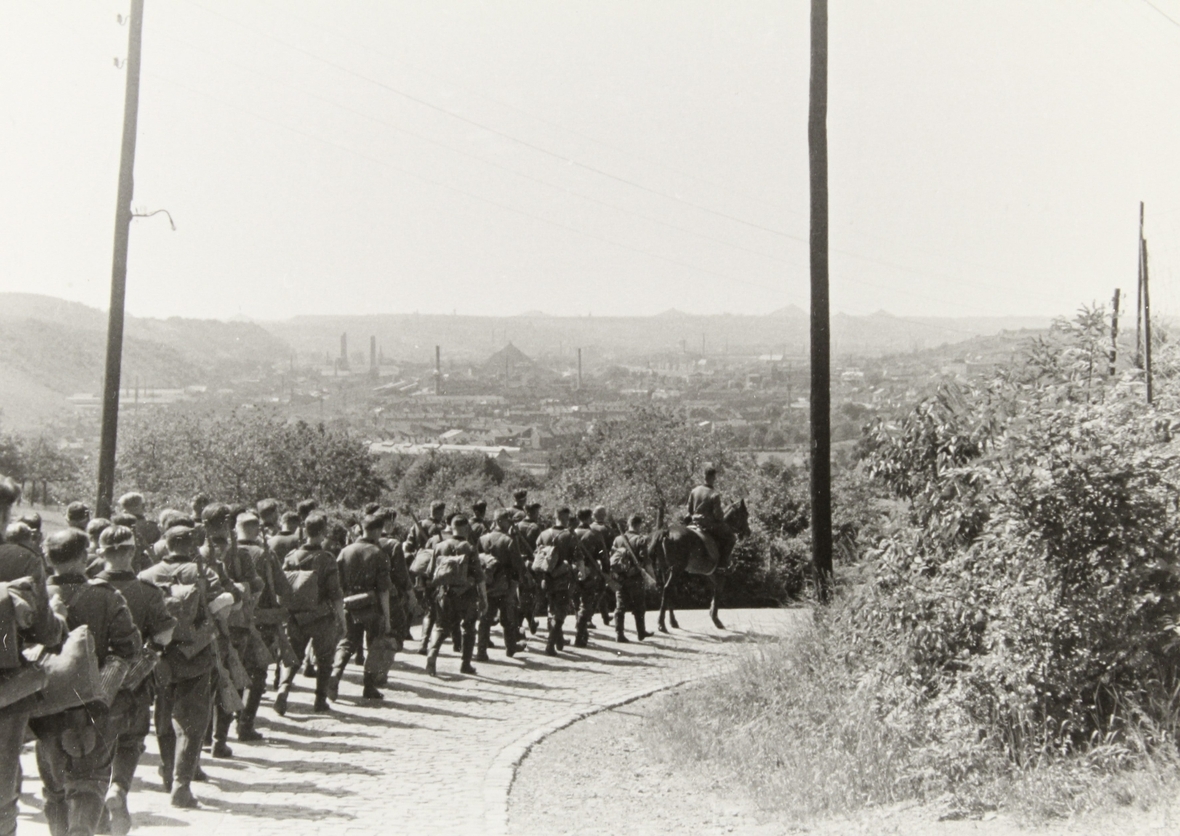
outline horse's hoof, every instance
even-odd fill
[[[726,629],[722,622],[718,619],[714,617],[713,622],[716,628],[720,630],[724,630]]]
[[[670,626],[674,629],[680,629],[679,625],[677,621],[672,621]]]
[[[663,633],[667,633],[669,632],[667,627],[663,624],[659,624],[658,627],[659,632]]]

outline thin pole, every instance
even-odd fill
[[[580,392],[582,388],[582,350],[579,346],[577,350],[577,388]]]
[[[1143,286],[1143,260],[1144,204],[1141,200],[1139,210],[1139,237],[1137,250],[1138,266],[1136,312],[1136,343],[1134,359],[1134,363],[1137,368],[1143,368],[1142,349]]]
[[[1147,243],[1145,238],[1142,242],[1141,256],[1142,264],[1144,339],[1146,398],[1148,405],[1153,404],[1152,338],[1151,327],[1151,311],[1149,285],[1148,252]]]
[[[436,344],[435,351],[435,357],[436,395],[441,395],[442,393],[441,351],[441,347]]]
[[[134,162],[136,145],[143,10],[143,0],[132,0],[129,24],[129,47],[125,65],[126,73],[125,103],[113,253],[112,274],[105,370],[96,516],[109,518],[114,489],[122,347],[123,340],[127,261],[132,210]]]
[[[1117,287],[1113,292],[1112,305],[1111,332],[1111,342],[1109,372],[1110,376],[1116,375],[1117,351],[1118,327],[1120,301],[1121,291]]]
[[[833,570],[832,551],[830,435],[830,344],[827,135],[826,127],[827,105],[828,0],[811,0],[811,64],[808,131],[810,180],[810,285],[811,297],[810,338],[811,394],[810,410],[811,454],[812,553],[818,580],[820,601],[827,601],[830,596],[830,581]]]

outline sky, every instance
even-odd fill
[[[134,208],[171,213],[132,222],[126,308],[136,316],[273,319],[320,313],[592,314],[766,313],[790,304],[807,307],[809,3],[798,0],[421,0],[146,0]],[[917,316],[1056,315],[1135,291],[1138,203],[1145,201],[1154,309],[1180,315],[1180,0],[831,0],[829,110],[832,310]],[[127,0],[0,0],[0,290],[42,293],[107,307],[125,78]]]

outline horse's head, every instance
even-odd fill
[[[737,503],[729,508],[725,513],[724,517],[725,521],[732,531],[741,537],[746,537],[750,535],[751,531],[749,525],[749,512],[744,498]]]

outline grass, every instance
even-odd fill
[[[794,825],[836,816],[850,816],[868,808],[908,801],[934,803],[957,816],[974,816],[997,809],[1022,822],[1038,822],[1124,808],[1147,809],[1175,799],[1180,788],[1180,756],[1170,736],[1166,745],[1148,745],[1147,741],[1160,739],[1158,729],[1128,730],[1118,744],[1108,743],[1073,756],[1038,760],[1035,766],[1017,770],[1008,758],[974,739],[969,725],[944,705],[939,709],[920,699],[905,699],[905,686],[877,673],[861,659],[849,660],[846,645],[817,625],[790,639],[765,645],[728,674],[666,696],[656,708],[646,730],[647,743],[657,756],[705,769],[709,774],[743,789],[778,819]]]

